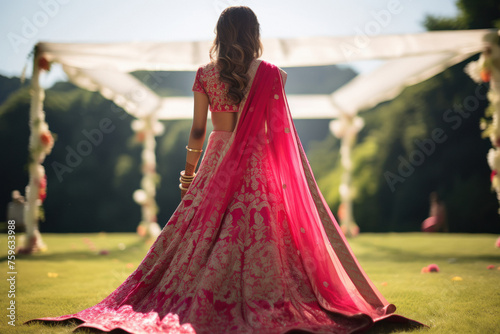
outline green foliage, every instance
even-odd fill
[[[161,137],[157,139],[157,162],[158,168],[157,172],[162,176],[157,195],[157,202],[160,209],[158,217],[158,221],[164,224],[166,223],[180,202],[179,177],[180,171],[184,169],[186,158],[186,151],[185,147],[188,140],[192,121],[186,120],[174,121],[165,122],[165,134]]]
[[[140,187],[141,175],[140,168],[140,156],[142,149],[133,139],[133,132],[130,126],[132,118],[120,108],[96,93],[84,91],[69,83],[59,83],[46,92],[44,108],[50,129],[58,137],[53,150],[44,163],[48,179],[47,198],[43,206],[46,220],[40,224],[41,232],[134,231],[140,220],[140,207],[132,199],[133,192]],[[10,201],[11,191],[17,189],[23,193],[28,181],[26,166],[28,155],[27,151],[29,134],[28,118],[30,98],[26,85],[10,95],[0,107],[0,141],[9,144],[0,146],[0,154],[7,159],[0,167],[3,176],[0,197],[0,216],[6,217],[6,205]],[[165,124],[169,130],[167,135],[159,139],[160,143],[165,139],[173,145],[160,149],[158,160],[158,173],[165,176],[163,167],[168,165],[167,172],[173,177],[165,179],[174,180],[183,167],[185,151],[180,143],[187,140],[186,121],[182,132],[175,121]],[[158,198],[167,200],[160,202],[160,224],[165,223],[178,204],[180,199],[177,185],[173,186],[162,186],[158,191]],[[110,133],[102,133],[102,140],[95,139],[97,144],[89,145],[90,141],[85,134],[100,129],[102,121],[110,121]],[[78,151],[90,148],[88,155],[80,155],[80,161],[73,160],[68,164],[68,150]]]
[[[28,162],[28,151],[29,129],[28,120],[30,99],[29,98],[28,88],[24,86],[11,95],[0,107],[0,141],[3,143],[0,146],[0,153],[3,160],[0,166],[1,173],[0,204],[0,216],[2,220],[6,218],[6,208],[7,204],[11,199],[11,192],[16,189],[21,190],[22,194],[28,182],[28,174],[27,170]],[[20,85],[19,80],[15,85]]]
[[[479,127],[487,102],[482,96],[486,88],[477,85],[462,72],[467,61],[451,68],[439,75],[417,85],[407,88],[398,98],[361,113],[366,122],[352,153],[353,162],[354,210],[355,219],[362,231],[419,231],[421,222],[429,215],[429,194],[435,190],[446,203],[450,228],[454,232],[500,232],[496,198],[489,188],[489,169],[486,162],[486,155],[490,145],[488,140],[482,139]],[[338,141],[330,135],[324,142],[311,144],[307,153],[321,189],[334,213],[340,202],[338,188],[342,171],[338,157]],[[434,149],[428,154],[420,147],[423,142],[433,141],[433,131],[442,131],[442,142],[434,144]],[[418,161],[408,173],[400,172],[403,161]],[[387,179],[388,172],[400,178],[391,183]]]
[[[500,2],[497,0],[458,0],[456,3],[459,10],[459,13],[457,17],[442,17],[431,15],[427,15],[424,21],[424,25],[426,29],[431,31],[436,30],[448,30],[471,29],[482,29],[495,28],[500,29]]]
[[[466,26],[469,29],[496,28],[500,29],[500,3],[496,0],[458,0],[457,4]]]
[[[21,83],[19,79],[17,78],[9,78],[3,77],[0,81],[0,104],[2,104],[11,94],[12,93],[17,90],[21,87]]]
[[[444,17],[438,16],[428,15],[424,20],[423,24],[427,30],[431,31],[448,30],[461,30],[466,29],[466,24],[463,18],[451,17]]]
[[[489,171],[486,161],[486,155],[490,145],[489,140],[485,140],[488,130],[481,136],[480,123],[485,129],[487,120],[491,118],[491,107],[484,113],[488,104],[483,94],[488,88],[484,86],[478,86],[464,73],[463,68],[470,59],[424,82],[406,89],[399,97],[362,113],[366,124],[353,151],[354,172],[353,183],[355,188],[354,211],[355,218],[362,231],[406,231],[419,230],[421,222],[428,216],[430,192],[436,191],[447,206],[448,221],[451,231],[484,232],[499,232],[498,203],[490,188]],[[500,2],[491,0],[461,0],[457,2],[460,11],[458,17],[450,18],[427,16],[424,24],[428,30],[470,29],[499,27]],[[338,186],[342,169],[337,157],[325,151],[321,145],[310,146],[308,155],[323,193],[332,209],[336,209],[339,203]],[[428,155],[416,144],[432,140],[434,131],[442,131],[443,142],[435,143],[435,150]],[[319,158],[330,159],[334,165],[328,165]],[[417,162],[418,166],[408,163],[412,159]],[[324,144],[330,143],[332,139],[326,138]],[[419,157],[424,157],[422,162],[417,161]],[[411,170],[404,171],[408,165]]]
[[[340,164],[340,141],[327,132],[324,134],[324,140],[312,140],[308,146],[304,145],[307,151],[307,155],[315,176],[317,180],[320,180],[336,167]],[[298,132],[302,143],[304,144],[304,139],[299,130]]]

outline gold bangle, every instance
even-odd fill
[[[182,170],[180,173],[181,177],[183,177],[187,179],[193,179],[196,175],[196,173],[195,173],[192,175],[185,175],[185,170]]]
[[[185,191],[186,191],[190,188],[184,188],[182,184],[179,184],[179,186],[180,190]]]
[[[188,145],[186,145],[186,150],[190,152],[200,153],[203,152],[203,149],[193,149],[188,147]]]
[[[179,179],[180,182],[183,183],[189,184],[192,183],[193,179],[185,179],[181,176]]]

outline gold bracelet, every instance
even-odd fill
[[[195,173],[192,175],[185,175],[185,170],[182,170],[180,173],[181,177],[183,177],[187,179],[193,179],[196,175],[196,173]]]
[[[194,179],[185,179],[181,176],[179,179],[180,182],[182,183],[191,184],[193,180]]]
[[[182,184],[179,184],[179,186],[180,190],[185,191],[186,191],[190,188],[184,188]]]
[[[188,145],[186,145],[186,150],[190,152],[200,153],[203,152],[203,149],[193,149],[188,147]]]

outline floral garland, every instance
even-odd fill
[[[343,168],[343,173],[341,183],[339,190],[341,198],[341,203],[338,212],[338,217],[340,220],[340,226],[344,234],[348,237],[353,237],[359,235],[359,228],[354,219],[352,207],[352,201],[355,195],[355,190],[352,184],[352,165],[351,154],[358,132],[364,127],[364,120],[358,116],[341,113],[338,119],[330,122],[330,130],[336,138],[341,139],[341,146],[340,150],[341,156],[341,164]]]
[[[477,83],[489,83],[488,99],[490,104],[485,113],[485,117],[481,121],[480,126],[483,131],[483,137],[489,138],[493,146],[488,153],[487,159],[489,166],[492,171],[491,176],[492,189],[497,192],[497,198],[500,203],[500,39],[499,32],[494,31],[488,34],[484,37],[485,47],[478,60],[468,64],[465,69],[466,73]]]
[[[54,138],[45,120],[45,114],[43,110],[43,103],[45,96],[44,90],[39,83],[39,76],[42,71],[49,71],[52,63],[45,58],[39,49],[35,46],[33,73],[30,92],[31,96],[30,123],[31,134],[29,144],[30,159],[29,166],[30,181],[26,189],[26,196],[27,200],[24,212],[26,228],[26,234],[21,246],[16,250],[20,253],[30,253],[47,250],[47,246],[43,242],[38,226],[38,222],[45,219],[42,205],[47,196],[47,179],[43,165],[45,158],[52,150],[54,143]],[[158,208],[155,200],[156,192],[156,187],[159,182],[159,176],[156,172],[155,137],[163,133],[164,127],[152,114],[133,122],[132,127],[136,134],[136,140],[144,145],[142,156],[143,163],[142,168],[143,178],[141,182],[141,189],[134,192],[134,199],[142,208],[142,220],[137,229],[138,234],[148,240],[154,240],[162,232],[157,222],[157,216]]]
[[[164,126],[151,115],[140,119],[132,121],[132,128],[135,132],[136,141],[143,144],[142,161],[142,169],[143,177],[141,183],[141,189],[136,190],[133,195],[134,201],[141,206],[142,214],[142,220],[137,229],[137,233],[146,240],[155,240],[161,232],[161,229],[157,222],[157,217],[158,207],[155,199],[156,193],[156,187],[160,180],[160,176],[156,173],[155,136],[161,135],[164,131]]]
[[[45,113],[43,109],[43,102],[45,95],[44,91],[39,84],[39,76],[41,72],[50,70],[50,62],[40,54],[39,50],[35,46],[33,73],[31,85],[30,129],[31,131],[29,143],[29,184],[26,188],[26,196],[27,200],[24,212],[26,228],[23,244],[17,251],[21,253],[29,254],[35,252],[46,250],[47,246],[43,243],[39,229],[38,224],[40,220],[44,220],[44,213],[42,205],[47,196],[47,179],[43,165],[46,156],[50,154],[54,145],[54,136],[50,131],[48,125],[45,120]]]

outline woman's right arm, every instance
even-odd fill
[[[189,150],[187,152],[185,170],[184,175],[189,176],[194,175],[201,153],[205,138],[207,122],[209,101],[207,94],[195,91],[194,94],[194,108],[193,121],[189,138],[188,145]],[[181,190],[181,199],[185,194],[187,190]]]

